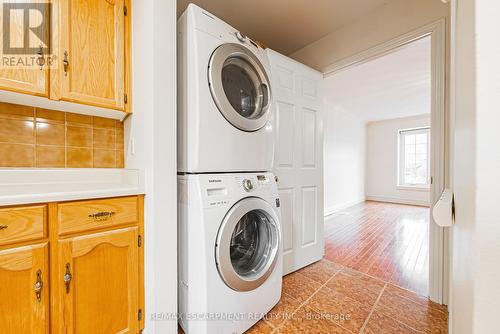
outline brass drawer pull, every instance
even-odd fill
[[[42,273],[41,270],[38,270],[36,274],[36,281],[34,285],[34,289],[37,301],[39,304],[41,301],[41,294],[43,286],[42,276],[41,278]]]
[[[65,276],[64,274],[63,279],[65,283],[66,289],[66,293],[69,293],[70,291],[70,285],[72,278],[72,276],[70,268],[70,264],[68,263],[67,262],[65,267],[66,269]]]
[[[0,225],[0,230],[3,230],[8,228],[8,225]]]
[[[104,212],[99,212],[91,214],[88,215],[88,217],[95,220],[96,221],[105,221],[113,217],[116,213],[117,212],[111,211],[102,211]]]
[[[67,51],[64,52],[63,63],[64,75],[67,76],[69,66],[69,62],[68,58],[69,56]]]

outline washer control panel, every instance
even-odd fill
[[[269,173],[243,173],[239,174],[207,174],[200,177],[200,181],[202,188],[202,193],[205,207],[210,207],[231,206],[242,198],[250,196],[264,197],[264,198],[277,196],[277,189],[275,180],[273,174]]]

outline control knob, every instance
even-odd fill
[[[253,189],[253,185],[250,179],[244,179],[243,182],[243,187],[245,191],[249,192]]]

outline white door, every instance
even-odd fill
[[[289,273],[321,259],[323,255],[323,216],[323,146],[322,101],[321,87],[323,79],[323,74],[276,52],[268,50],[272,71],[271,85],[274,96],[273,107],[275,113],[273,123],[276,139],[274,162],[274,172],[278,179],[278,184],[281,207],[281,218],[283,234],[283,274]]]

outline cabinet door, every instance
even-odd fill
[[[0,326],[2,334],[8,334],[31,333],[35,334],[48,333],[49,329],[49,316],[48,311],[49,301],[48,284],[49,286],[48,255],[48,248],[47,244],[41,244],[4,250],[0,251]]]
[[[137,333],[138,327],[138,227],[129,228],[70,238],[59,242],[60,254],[59,258],[58,271],[60,286],[56,289],[60,295],[65,328],[59,331],[66,333]]]
[[[124,110],[125,76],[125,23],[124,0],[61,0],[60,31],[61,35],[60,46],[60,74],[61,86],[60,97],[64,100],[115,109]]]
[[[3,0],[0,18],[0,34],[3,40],[0,45],[2,60],[0,64],[0,89],[42,96],[48,96],[48,83],[49,67],[45,64],[39,67],[39,59],[47,55],[49,51],[49,41],[50,13],[48,1],[25,0],[21,1],[9,0]],[[29,21],[29,26],[25,24]]]

